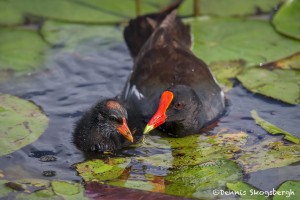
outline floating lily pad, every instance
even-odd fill
[[[272,69],[278,68],[283,69],[295,69],[299,70],[300,68],[300,52],[297,52],[297,53],[282,59],[269,63],[264,64],[263,67],[269,68]]]
[[[130,162],[130,158],[110,158],[108,163],[105,163],[101,160],[93,160],[80,163],[76,165],[76,169],[80,175],[86,181],[101,181],[110,180],[114,179],[118,177],[122,174],[126,167]]]
[[[1,129],[0,134],[1,139],[0,142],[0,156],[8,154],[13,152],[37,140],[40,135],[44,132],[48,125],[48,119],[39,108],[31,102],[26,101],[14,96],[4,94],[0,94],[0,125]]]
[[[225,188],[227,182],[232,182],[237,181],[242,179],[242,172],[239,167],[235,162],[227,160],[221,159],[215,161],[209,165],[199,165],[186,167],[178,170],[173,171],[165,177],[168,182],[166,186],[166,193],[171,194],[182,196],[201,198],[213,197],[212,190],[216,188],[223,189]]]
[[[74,51],[82,53],[90,52],[92,48],[96,50],[109,48],[123,41],[122,32],[118,27],[112,26],[99,26],[93,25],[75,24],[71,24],[60,22],[50,21],[46,21],[43,26],[41,32],[44,37],[46,41],[53,45],[58,46],[64,47],[63,49],[67,51]]]
[[[270,123],[258,116],[257,112],[254,110],[252,110],[251,113],[252,117],[254,118],[256,123],[259,125],[269,133],[274,135],[278,134],[282,134],[284,135],[284,139],[288,140],[297,144],[299,144],[300,142],[300,138],[297,137],[289,133]]]
[[[41,37],[35,32],[31,30],[11,29],[5,28],[0,28],[0,73],[7,72],[5,71],[12,72],[16,72],[23,73],[35,71],[41,67],[41,64],[44,59],[44,55],[43,54],[47,47],[46,43],[42,41]]]
[[[300,144],[284,144],[283,142],[273,139],[271,140],[266,140],[260,143],[256,144],[252,146],[244,147],[241,153],[240,152],[240,157],[237,158],[237,162],[243,167],[243,171],[247,173],[273,168],[283,167],[291,164],[300,161],[300,156],[299,158],[300,150]]]
[[[277,12],[274,16],[272,22],[277,30],[281,33],[288,36],[299,39],[300,41],[300,22],[299,24],[300,18],[300,11],[299,13],[300,7],[300,1],[298,0],[287,0]]]
[[[223,89],[227,90],[233,87],[233,82],[229,79],[234,78],[243,70],[244,62],[241,60],[237,60],[235,61],[227,61],[221,62],[223,61],[218,62],[214,62],[209,65],[211,66],[209,66],[216,78],[219,83],[224,87]]]
[[[243,86],[252,92],[257,93],[277,99],[287,103],[294,104],[298,104],[300,101],[300,88],[299,84],[300,78],[300,72],[292,70],[282,70],[280,69],[270,70],[258,67],[247,69],[237,76],[238,80],[242,82]]]
[[[114,23],[123,22],[135,17],[136,15],[136,8],[135,1],[131,0],[100,0],[102,1],[94,0],[75,0],[71,1],[67,0],[29,0],[25,1],[15,0],[8,0],[9,3],[20,10],[24,13],[45,18],[58,20],[70,22],[95,24],[104,23]],[[143,0],[141,4],[141,14],[158,11],[165,5],[169,2],[165,2],[163,5],[160,1]]]
[[[261,200],[265,200],[270,199],[264,196],[266,195],[261,195],[258,193],[262,191],[258,189],[253,186],[243,182],[237,182],[235,183],[228,183],[226,184],[227,188],[233,191],[234,192],[233,194],[237,195],[241,198],[239,199],[250,199]]]
[[[37,179],[25,179],[21,180],[17,180],[13,181],[1,180],[0,185],[0,197],[5,197],[9,195],[11,198],[15,196],[15,199],[33,200],[38,199],[51,199],[55,200],[68,199],[85,199],[83,192],[83,187],[79,183],[62,181],[58,181],[56,180],[51,182],[47,180]]]
[[[263,12],[264,13],[271,11],[275,6],[281,2],[283,1],[281,0],[253,0],[249,1],[231,0],[200,0],[200,13],[201,15],[224,16],[240,16],[253,15],[257,13]],[[179,9],[179,13],[186,16],[191,15],[193,11],[194,7],[193,0],[186,0],[181,6]]]
[[[120,13],[118,14],[116,10],[115,13],[112,13],[108,10],[104,10],[94,5],[89,4],[89,1],[80,1],[52,0],[42,0],[44,1],[36,0],[29,0],[25,1],[13,0],[9,0],[9,3],[22,11],[23,13],[47,18],[68,21],[72,22],[91,23],[99,23],[104,21],[107,22],[116,22],[124,20],[124,18],[128,18],[130,17]],[[107,5],[107,1],[100,1]],[[119,5],[116,1],[113,5]],[[123,1],[122,6],[125,2]]]
[[[21,200],[36,200],[45,199],[58,200],[62,200],[62,198],[61,196],[57,196],[53,191],[51,187],[48,187],[48,188],[40,190],[37,191],[29,194],[25,193],[19,193],[16,198],[16,199]]]
[[[225,62],[224,67],[226,62],[242,60],[245,67],[266,63],[286,57],[300,51],[300,41],[296,41],[283,36],[275,32],[268,21],[249,19],[225,18],[215,18],[201,17],[203,18],[190,19],[186,21],[191,24],[194,37],[194,41],[193,52],[200,58],[210,65],[214,62]]]
[[[172,149],[173,161],[172,163],[173,167],[179,168],[183,166],[200,164],[201,163],[209,163],[214,160],[226,157],[227,158],[232,158],[233,154],[240,151],[241,147],[244,146],[247,140],[247,135],[243,131],[238,133],[228,134],[222,134],[215,136],[211,136],[209,137],[201,135],[202,136],[195,135],[189,136],[181,139],[175,138],[165,138],[170,142]]]
[[[150,181],[134,180],[122,180],[120,181],[113,181],[109,182],[109,185],[117,186],[122,187],[130,188],[134,189],[138,189],[142,190],[151,191],[155,192],[155,184]]]
[[[281,184],[277,190],[278,194],[274,196],[273,200],[281,200],[285,199],[294,200],[298,200],[300,197],[300,181],[287,181],[282,184]]]
[[[0,180],[0,198],[6,197],[7,195],[13,191],[14,190],[10,188],[5,185],[8,181],[6,180]]]
[[[7,187],[13,190],[21,192],[32,193],[39,190],[44,189],[48,187],[49,187],[50,183],[48,180],[34,179],[21,179],[23,180],[9,181],[5,184],[6,186]]]
[[[23,17],[21,12],[5,1],[0,1],[0,25],[12,25],[21,24],[23,21]]]
[[[193,168],[197,166],[197,170],[201,168],[216,168],[221,167],[225,172],[227,167],[235,171],[237,175],[233,175],[229,179],[234,181],[236,177],[240,177],[239,173],[239,169],[232,168],[232,164],[227,164],[229,161],[225,158],[232,158],[234,153],[238,151],[246,142],[247,136],[244,132],[228,134],[228,130],[224,130],[224,134],[220,134],[215,136],[193,135],[182,138],[159,138],[156,136],[147,135],[145,142],[141,147],[137,147],[136,151],[142,151],[146,153],[152,151],[157,153],[141,156],[133,155],[127,158],[109,158],[109,160],[94,160],[81,163],[76,166],[77,170],[85,181],[95,181],[112,185],[159,192],[165,192],[165,178],[170,173],[174,174],[179,173],[179,176],[184,176],[186,168]],[[134,168],[144,166],[145,174],[135,173]],[[194,180],[201,182],[203,177],[197,176]],[[227,180],[222,179],[217,182],[224,185]],[[193,190],[193,186],[186,186],[186,191]],[[193,195],[196,197],[204,195],[197,190],[198,194]],[[214,185],[217,187],[220,185]],[[218,184],[214,182],[213,184]]]
[[[63,196],[73,196],[81,194],[82,199],[83,197],[83,190],[82,186],[78,183],[62,181],[52,181],[51,184],[53,190],[55,194]],[[81,196],[76,196],[79,197]]]

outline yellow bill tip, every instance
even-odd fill
[[[145,128],[143,133],[146,134],[150,132],[150,131],[154,129],[154,125],[149,125],[147,124]]]

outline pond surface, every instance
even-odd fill
[[[24,178],[55,179],[82,181],[75,168],[71,165],[89,159],[72,144],[72,134],[75,123],[80,118],[84,111],[103,97],[113,97],[119,94],[122,89],[131,70],[132,62],[127,49],[124,43],[119,43],[107,50],[94,50],[83,53],[60,53],[60,49],[53,49],[49,53],[53,58],[45,64],[45,70],[28,76],[14,79],[0,85],[0,92],[12,94],[34,102],[42,108],[50,120],[48,129],[37,141],[16,152],[0,158],[0,167],[6,175],[7,179]],[[236,82],[234,88],[225,94],[228,99],[227,113],[212,130],[207,130],[205,134],[213,135],[227,128],[234,132],[242,131],[248,134],[247,145],[253,145],[268,138],[281,137],[268,135],[261,127],[257,126],[251,116],[250,111],[255,109],[261,117],[283,129],[300,137],[299,127],[300,117],[300,106],[292,106],[249,92]],[[270,169],[250,173],[243,177],[244,181],[249,183],[263,190],[271,190],[286,180],[300,180],[300,162],[289,166]],[[131,177],[141,177],[145,174],[151,174],[157,176],[165,176],[168,171],[163,167],[146,166],[137,161],[132,164],[130,172]],[[170,149],[145,149],[142,145],[135,148],[124,149],[123,153],[136,156],[153,155],[159,153],[172,153]],[[45,155],[54,155],[58,160],[51,162],[43,162],[39,159]],[[107,41],[102,41],[92,45],[106,45]],[[48,178],[44,175],[47,171],[54,176]],[[153,139],[161,136],[148,136]]]

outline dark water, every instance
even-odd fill
[[[132,62],[125,44],[120,43],[108,50],[100,50],[82,54],[74,53],[55,53],[52,59],[45,64],[45,70],[22,78],[17,78],[6,83],[0,85],[0,92],[12,94],[34,102],[42,108],[50,120],[49,127],[43,135],[35,142],[14,153],[0,158],[0,168],[3,169],[8,179],[19,178],[39,178],[44,179],[81,180],[72,166],[72,164],[85,160],[84,155],[72,143],[72,132],[75,123],[86,109],[103,97],[112,97],[117,95],[122,89],[131,70]],[[250,111],[255,108],[260,116],[270,122],[300,137],[299,127],[300,117],[300,106],[292,106],[258,95],[247,92],[237,81],[235,87],[225,95],[229,100],[228,112],[211,132],[216,133],[225,127],[235,130],[244,131],[250,135],[249,144],[254,144],[270,136],[253,121]],[[285,180],[300,180],[300,163],[281,168],[265,170],[249,174],[245,177],[246,181],[261,189],[266,190],[276,187]],[[52,155],[58,160],[51,162],[41,162],[39,158],[44,155]],[[163,175],[166,171],[149,167],[148,171]],[[43,171],[55,171],[56,175],[52,177],[43,177]],[[136,154],[144,154],[143,149],[139,148],[126,151]],[[136,165],[133,169],[138,173],[143,173],[143,166]],[[60,50],[54,49],[48,55]]]

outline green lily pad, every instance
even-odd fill
[[[197,56],[205,61],[209,65],[215,62],[226,62],[235,61],[242,60],[242,66],[253,66],[266,63],[286,57],[300,51],[300,41],[296,41],[285,37],[275,32],[268,21],[249,19],[225,18],[214,18],[203,17],[199,18],[188,19],[187,22],[191,24],[194,41],[193,51]]]
[[[263,67],[273,69],[277,68],[284,69],[295,69],[299,70],[300,68],[300,52],[298,52],[294,54],[285,58],[269,63],[264,64]]]
[[[52,188],[50,187],[48,187],[48,188],[40,190],[37,191],[29,194],[27,193],[19,193],[16,197],[16,199],[21,200],[38,200],[43,199],[60,200],[63,198],[60,196],[58,196],[54,193]]]
[[[133,180],[120,180],[116,181],[110,181],[109,184],[110,185],[116,186],[129,188],[136,189],[144,190],[149,191],[153,191],[154,193],[154,188],[155,188],[154,184],[150,181]]]
[[[117,11],[111,14],[110,10],[105,10],[100,8],[95,5],[90,4],[89,2],[96,2],[94,1],[77,1],[55,0],[42,0],[44,1],[36,0],[29,0],[25,1],[15,0],[9,0],[9,3],[23,12],[23,13],[52,19],[68,21],[72,22],[85,23],[99,23],[104,21],[107,22],[117,22],[125,20],[123,18],[130,18],[122,13],[118,14]],[[105,5],[106,5],[108,1],[100,1]],[[111,3],[111,5],[118,5],[116,1],[114,4]],[[124,0],[123,3],[124,6]]]
[[[231,0],[221,0],[223,1],[215,0],[200,0],[200,14],[202,15],[221,16],[240,16],[253,15],[257,13],[258,12],[263,12],[265,13],[271,11],[275,6],[281,2],[283,1],[281,0],[253,0],[249,1]],[[187,0],[180,6],[179,11],[180,14],[185,16],[192,15],[193,13],[194,6],[193,5],[193,0]]]
[[[48,180],[36,179],[20,179],[22,180],[8,181],[5,186],[13,190],[21,192],[32,193],[39,190],[44,189],[48,187],[49,187],[50,183]]]
[[[293,200],[298,200],[300,197],[300,181],[287,181],[282,184],[281,184],[277,190],[278,194],[274,196],[273,200],[282,200],[286,199]]]
[[[46,41],[53,45],[62,46],[65,51],[74,51],[82,53],[86,52],[90,52],[92,47],[96,50],[108,48],[112,47],[114,45],[118,44],[123,41],[122,32],[119,28],[112,26],[101,26],[78,24],[71,24],[60,22],[50,21],[46,21],[43,26],[41,30],[41,34],[42,34]]]
[[[300,17],[300,11],[299,13],[300,7],[300,1],[298,0],[287,0],[277,12],[274,16],[272,22],[275,26],[276,30],[285,35],[298,39],[300,39],[300,23],[299,25]]]
[[[83,186],[78,183],[72,182],[61,181],[55,180],[51,182],[51,185],[49,180],[35,179],[23,179],[21,180],[10,181],[4,180],[0,180],[0,197],[10,197],[9,199],[29,200],[48,199],[56,200],[67,199],[84,199],[82,200],[88,199],[84,195],[84,191]]]
[[[0,180],[0,198],[3,198],[7,196],[8,194],[9,196],[9,193],[13,192],[13,189],[12,189],[8,187],[6,187],[6,183],[9,181],[6,180]]]
[[[93,160],[80,163],[76,165],[76,169],[80,176],[86,181],[100,181],[110,180],[114,179],[118,177],[122,174],[126,167],[130,162],[130,158],[109,158],[109,162],[105,163],[101,160]]]
[[[202,168],[207,168],[221,166],[225,172],[227,167],[237,172],[237,175],[232,175],[230,180],[236,181],[235,177],[240,177],[239,169],[232,168],[232,164],[228,164],[227,158],[232,158],[234,153],[238,152],[242,146],[246,144],[247,134],[242,132],[229,134],[230,130],[223,130],[223,132],[215,136],[193,135],[182,138],[160,138],[156,136],[147,135],[145,141],[141,147],[137,147],[137,151],[141,148],[146,152],[158,152],[162,151],[162,153],[158,153],[147,156],[139,156],[133,155],[127,158],[109,158],[109,160],[94,160],[81,163],[76,166],[80,176],[86,181],[95,181],[116,186],[132,188],[158,192],[165,192],[166,187],[165,180],[169,173],[175,174],[178,173],[183,176],[186,169],[195,167]],[[138,174],[130,170],[136,166],[145,166],[145,174]],[[204,195],[197,190],[195,195],[196,197]],[[227,181],[222,179],[217,182],[223,184]],[[202,177],[196,176],[196,181]],[[189,186],[187,191],[192,190]],[[170,192],[172,195],[172,188]],[[217,184],[216,182],[211,184]],[[219,185],[215,185],[217,188]]]
[[[117,23],[126,21],[136,16],[136,8],[135,1],[131,0],[100,0],[102,1],[94,0],[42,0],[44,1],[36,0],[27,0],[26,2],[18,0],[8,0],[9,4],[20,10],[24,13],[49,19],[59,20],[68,22],[83,23],[95,24],[106,23]],[[159,11],[165,5],[169,2],[162,3],[157,0],[156,1],[150,0],[142,0],[141,3],[141,14]]]
[[[209,137],[201,135],[194,135],[183,138],[179,140],[178,138],[166,138],[170,143],[173,149],[172,151],[173,159],[172,163],[173,167],[181,168],[182,166],[195,165],[202,163],[209,163],[214,160],[224,158],[232,158],[234,153],[239,152],[242,146],[244,146],[247,140],[247,135],[243,131],[238,133],[228,134],[220,134],[216,136],[211,136]]]
[[[289,165],[293,163],[300,161],[300,156],[299,158],[300,150],[300,144],[285,144],[281,141],[276,141],[276,139],[271,140],[266,140],[260,143],[256,144],[252,146],[244,147],[242,151],[236,161],[243,167],[243,172],[248,173],[268,169],[281,167]]]
[[[219,159],[209,165],[199,165],[186,167],[179,170],[173,171],[165,177],[168,182],[166,186],[166,193],[175,195],[191,197],[202,198],[213,197],[213,193],[207,192],[216,188],[223,189],[225,188],[227,182],[237,181],[242,179],[242,172],[239,167],[235,162],[223,159]]]
[[[82,186],[80,184],[72,182],[60,181],[52,181],[51,184],[52,187],[54,192],[58,195],[67,196],[78,195],[76,194],[82,193]]]
[[[237,195],[241,198],[239,199],[249,199],[262,200],[266,200],[270,198],[264,196],[266,195],[260,195],[261,190],[258,189],[253,186],[243,182],[237,182],[235,183],[228,183],[226,184],[227,188],[235,192],[233,194]]]
[[[254,110],[252,110],[251,113],[252,117],[254,118],[256,123],[259,125],[269,133],[274,135],[278,134],[282,134],[284,135],[284,139],[288,140],[297,144],[299,144],[300,142],[300,138],[297,137],[289,133],[270,123],[258,116],[257,112]]]
[[[233,82],[229,79],[234,78],[238,75],[238,74],[242,72],[244,63],[242,60],[238,60],[236,61],[227,61],[221,62],[223,61],[218,62],[214,62],[209,65],[211,66],[209,66],[216,78],[218,82],[222,85],[223,85],[223,89],[225,89],[225,91],[233,87]]]
[[[47,47],[46,43],[42,41],[41,37],[35,32],[31,30],[11,29],[4,28],[0,28],[0,72],[2,73],[6,71],[13,72],[22,73],[26,73],[34,71],[41,67],[41,64],[44,59],[44,55],[43,54]]]
[[[0,134],[1,139],[0,144],[0,156],[2,156],[13,152],[37,140],[40,135],[44,132],[48,125],[48,119],[36,105],[31,102],[26,101],[14,96],[4,94],[0,94],[0,109],[1,107],[0,116],[0,125],[1,129]]]
[[[270,70],[258,67],[247,69],[237,76],[238,80],[242,83],[244,87],[251,91],[255,93],[259,93],[263,95],[277,99],[290,104],[298,104],[300,101],[300,89],[299,85],[300,77],[300,72],[292,70],[282,70],[280,69]]]
[[[21,12],[5,1],[0,1],[0,25],[14,25],[21,24],[23,21],[23,17]]]

